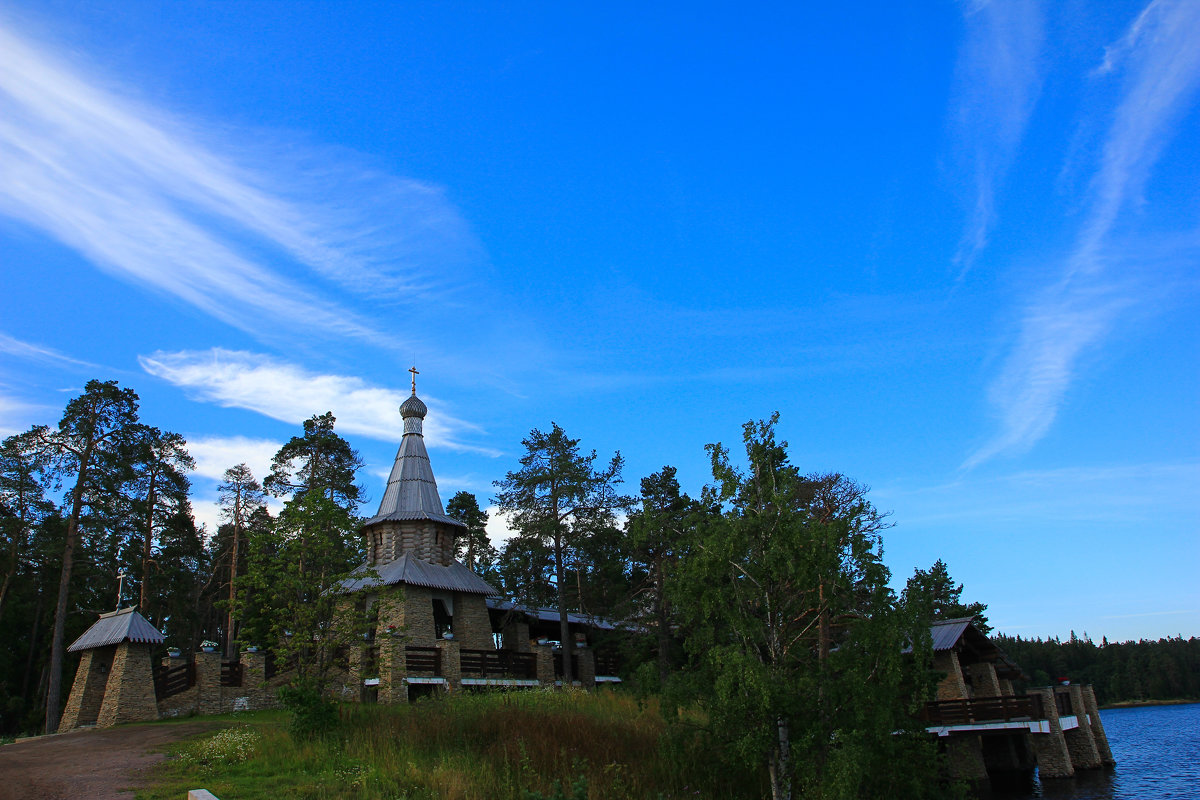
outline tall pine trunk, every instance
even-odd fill
[[[148,612],[150,573],[152,554],[154,512],[156,501],[156,473],[152,470],[147,495],[147,508],[142,558],[142,579],[139,602],[139,611],[145,616]]]
[[[61,689],[64,654],[65,622],[74,551],[78,541],[79,527],[84,489],[94,444],[93,436],[89,434],[79,460],[79,470],[76,484],[72,492],[72,510],[69,518],[56,604],[46,697],[45,732],[49,734],[57,731],[61,709]]]
[[[571,659],[572,652],[571,648],[569,622],[565,590],[566,582],[566,573],[561,532],[556,531],[555,542],[556,578],[560,628],[560,646],[562,669],[562,687],[565,689],[572,685],[573,679]]]

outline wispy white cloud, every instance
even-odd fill
[[[96,365],[70,357],[51,348],[19,340],[0,331],[0,353],[36,362],[83,367],[94,369]]]
[[[269,474],[271,461],[284,442],[240,436],[207,436],[187,439],[187,450],[196,462],[195,475],[215,481],[222,481],[226,470],[236,465],[245,463],[260,483]]]
[[[966,34],[957,69],[954,126],[962,143],[969,166],[973,191],[972,205],[966,229],[955,260],[960,268],[958,279],[964,278],[987,243],[990,230],[994,223],[997,185],[1002,182],[1014,159],[1041,90],[1041,54],[1044,37],[1042,16],[1038,4],[1032,0],[997,1],[964,3]]]
[[[1179,530],[1188,529],[1188,519],[1200,519],[1192,498],[1194,486],[1200,484],[1200,462],[1184,461],[1059,468],[1047,470],[1028,470],[987,478],[968,476],[944,483],[919,486],[902,485],[878,486],[872,491],[873,499],[880,506],[894,510],[903,531],[947,527],[966,531],[1008,525],[1025,526],[1032,519],[1064,524],[1074,529],[1091,524],[1139,526],[1162,514],[1177,521]]]
[[[133,92],[103,88],[71,63],[23,35],[0,16],[0,196],[0,211],[46,233],[123,280],[179,299],[228,324],[262,335],[296,329],[384,341],[373,323],[355,315],[332,298],[340,292],[366,294],[380,302],[410,301],[436,290],[431,274],[476,259],[478,247],[465,224],[437,187],[360,168],[348,154],[273,142],[245,145],[268,138],[255,131],[233,136],[200,135],[197,124],[130,98]]]
[[[1165,616],[1200,614],[1200,609],[1181,609],[1183,610],[1161,611],[1115,615],[1107,615],[1100,618],[1104,619],[1126,619]]]
[[[1090,204],[1074,248],[1050,285],[1036,294],[1020,316],[1015,344],[988,392],[1000,422],[999,432],[967,458],[964,465],[968,469],[1003,453],[1019,453],[1031,447],[1048,431],[1073,381],[1082,357],[1103,342],[1129,309],[1147,295],[1146,280],[1140,285],[1134,279],[1113,277],[1117,259],[1110,239],[1121,215],[1140,201],[1142,189],[1163,147],[1176,132],[1176,123],[1200,84],[1200,3],[1155,0],[1143,11],[1119,45],[1107,51],[1101,74],[1123,70],[1122,92],[1103,145],[1100,162],[1091,185]],[[1124,252],[1119,259],[1128,272],[1136,272],[1137,256]]]
[[[370,385],[358,377],[315,373],[299,366],[254,353],[215,349],[208,351],[158,352],[138,358],[146,372],[187,390],[196,398],[224,406],[247,409],[290,424],[297,424],[314,415],[332,411],[337,419],[337,427],[345,434],[358,434],[382,441],[398,442],[404,433],[398,408],[408,395],[406,391]],[[424,432],[428,445],[498,456],[497,451],[464,443],[460,438],[464,433],[479,432],[477,427],[437,410],[437,399],[424,394],[423,398],[434,409],[425,421]]]
[[[57,420],[54,409],[48,406],[33,404],[6,394],[4,385],[0,384],[0,439],[28,429],[31,418],[48,425]]]

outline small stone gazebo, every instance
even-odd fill
[[[63,731],[86,726],[109,727],[120,723],[158,719],[153,676],[152,649],[164,641],[163,635],[131,607],[103,614],[87,631],[68,647],[68,652],[81,652],[81,659],[59,727]]]

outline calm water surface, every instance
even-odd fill
[[[1031,792],[1017,794],[995,793],[994,798],[1051,798],[1061,800],[1200,800],[1200,704],[1102,710],[1101,717],[1117,766],[1113,769],[1079,773],[1072,779],[1049,780],[1035,784]]]

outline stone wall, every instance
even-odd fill
[[[495,648],[490,619],[484,595],[474,594],[454,593],[454,607],[453,628],[455,639],[462,643],[462,647],[467,649],[490,650]]]
[[[60,721],[59,730],[66,731],[77,727],[95,724],[98,718],[116,647],[110,646],[83,651],[71,691]]]
[[[432,646],[436,638],[432,603],[433,591],[422,587],[404,586],[403,619],[404,629],[411,644],[421,646]]]
[[[1077,717],[1078,727],[1065,731],[1064,735],[1074,769],[1094,769],[1101,766],[1100,756],[1097,750],[1083,697],[1082,687],[1078,685],[1068,686],[1066,693],[1070,695],[1072,713]]]
[[[117,645],[104,693],[104,697],[96,723],[97,727],[105,727],[128,722],[155,720],[159,717],[155,696],[150,644],[142,643],[124,642]]]
[[[971,679],[972,692],[974,697],[979,698],[1001,696],[1001,688],[994,665],[989,662],[979,662],[969,665],[968,669]]]
[[[936,697],[938,701],[967,698],[969,696],[957,654],[954,650],[947,650],[934,653],[933,669],[945,673],[937,687]]]
[[[532,653],[532,642],[528,623],[523,621],[511,620],[504,625],[502,633],[502,649],[523,653]]]
[[[1049,727],[1049,733],[1032,735],[1031,737],[1038,766],[1038,770],[1040,778],[1058,778],[1073,777],[1074,769],[1061,726],[1054,698],[1054,691],[1052,687],[1027,689],[1027,696],[1040,698],[1041,707]]]
[[[1100,717],[1100,714],[1092,685],[1081,686],[1084,705],[1087,713],[1095,744],[1100,760],[1105,766],[1112,766],[1116,764]]]
[[[278,708],[277,690],[288,680],[288,674],[277,674],[269,680],[265,678],[266,664],[266,653],[241,652],[242,686],[220,686],[223,653],[200,653],[194,654],[197,682],[188,690],[159,701],[157,707],[160,717],[165,718],[192,714],[218,714],[239,711]],[[176,667],[185,663],[183,657],[163,660],[163,666]]]
[[[575,652],[577,659],[579,674],[574,677],[580,684],[583,688],[594,688],[596,684],[595,655],[594,650],[589,647],[576,647]],[[565,647],[563,652],[570,652]]]

